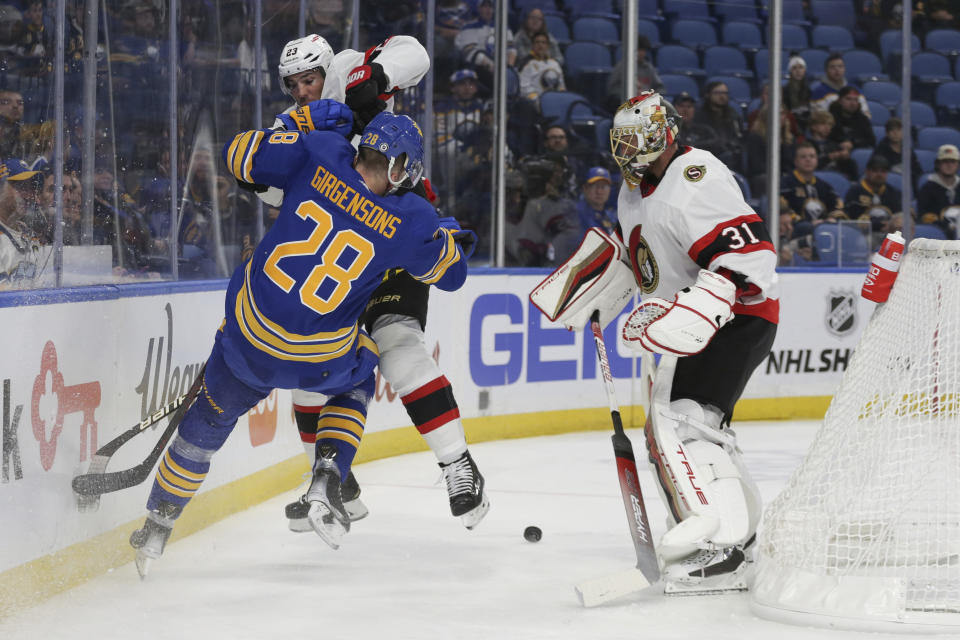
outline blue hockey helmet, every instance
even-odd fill
[[[413,119],[408,116],[382,111],[374,117],[364,129],[359,146],[374,149],[388,158],[388,180],[392,186],[391,193],[402,186],[410,188],[419,182],[423,172],[423,137],[421,129]],[[394,164],[399,161],[403,163],[403,173],[397,181],[393,180]]]

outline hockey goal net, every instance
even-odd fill
[[[909,631],[960,631],[960,241],[916,240],[910,244],[889,300],[875,310],[807,455],[785,489],[766,510],[759,540],[751,607],[761,616],[801,623],[861,629]]]

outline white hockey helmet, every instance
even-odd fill
[[[681,118],[674,107],[659,94],[653,91],[645,91],[621,105],[616,111],[610,135],[612,153],[626,181],[637,186],[640,183],[648,167],[677,139]]]
[[[284,79],[289,76],[309,70],[320,69],[325,79],[329,67],[334,57],[333,49],[323,37],[315,34],[311,34],[304,37],[290,41],[283,48],[278,68],[281,88],[284,93],[290,95]]]

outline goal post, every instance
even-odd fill
[[[910,244],[889,300],[874,311],[808,453],[782,493],[766,509],[760,533],[750,607],[760,616],[803,624],[853,629],[960,633],[960,241],[917,239]]]

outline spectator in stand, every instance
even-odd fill
[[[921,4],[923,13],[918,16],[918,26],[925,32],[935,29],[955,29],[960,28],[960,21],[957,20],[960,15],[960,7],[955,0],[929,0]]]
[[[801,130],[805,129],[809,119],[811,107],[811,88],[806,74],[807,70],[806,61],[798,55],[790,58],[788,64],[789,78],[783,89],[782,102],[792,114]]]
[[[151,244],[149,228],[140,211],[127,194],[121,192],[115,182],[113,172],[104,166],[95,168],[94,179],[94,200],[93,245],[113,245],[113,267],[121,267],[128,272],[138,272],[146,266]]]
[[[737,112],[729,104],[729,91],[727,85],[720,81],[711,81],[705,87],[705,97],[695,116],[695,121],[701,124],[709,126],[715,132],[717,140],[714,147],[705,147],[715,155],[733,171],[742,173],[743,134],[741,121]]]
[[[877,43],[883,31],[891,29],[900,29],[902,17],[902,0],[862,0],[861,14],[857,19],[857,25],[865,34],[865,43]]]
[[[718,143],[716,134],[711,127],[696,121],[696,101],[688,92],[682,92],[672,101],[682,120],[678,137],[678,141],[681,146],[689,146],[706,149],[715,147]]]
[[[886,135],[878,144],[875,150],[875,154],[880,155],[886,158],[892,172],[902,174],[902,143],[903,135],[901,118],[890,117],[885,124]],[[911,148],[911,183],[915,191],[918,180],[923,173],[923,171],[916,154]]]
[[[830,107],[829,111],[833,115],[835,122],[829,138],[838,144],[846,140],[850,141],[854,148],[874,148],[877,142],[873,130],[871,120],[862,110],[859,100],[861,96],[859,91],[855,87],[845,86],[838,92],[838,98]]]
[[[82,222],[82,188],[80,180],[74,172],[64,173],[63,180],[63,245],[77,246],[82,244],[81,226]]]
[[[845,75],[845,63],[841,53],[835,52],[828,56],[824,64],[824,75],[821,81],[811,86],[811,110],[827,111],[830,107],[839,97],[840,90],[848,86],[857,87],[848,82]],[[870,116],[869,107],[865,98],[857,92],[863,113],[869,118]]]
[[[345,9],[344,0],[312,0],[308,3],[305,28],[304,33],[321,35],[336,52],[345,48],[345,35],[349,33],[348,20],[348,15]]]
[[[560,187],[561,192],[564,197],[572,199],[577,197],[578,186],[584,178],[585,174],[583,163],[570,143],[572,134],[560,125],[551,125],[544,131],[543,150],[545,155],[555,154],[562,157],[565,169],[565,175]]]
[[[548,56],[562,65],[564,60],[558,43],[554,36],[548,31],[542,9],[535,7],[528,10],[521,27],[516,35],[515,44],[518,60],[522,61],[532,55],[533,43],[534,36],[540,34],[547,35],[549,42],[549,49]]]
[[[477,70],[483,82],[488,86],[493,86],[494,60],[494,36],[495,32],[493,0],[480,0],[477,9],[477,20],[466,24],[455,38],[455,45],[461,56],[463,62]],[[517,53],[513,43],[513,34],[508,29],[507,36],[507,66],[514,67],[517,61]]]
[[[25,6],[25,10],[23,14],[24,28],[18,44],[18,51],[23,60],[24,67],[23,72],[27,75],[40,76],[45,75],[52,70],[52,62],[54,55],[53,35],[45,28],[43,0],[29,0]]]
[[[10,74],[19,74],[21,70],[21,58],[19,54],[18,45],[23,34],[24,26],[21,12],[14,6],[10,4],[0,4],[0,68],[4,69]]]
[[[126,57],[120,59],[126,61],[145,62],[149,61],[156,62],[160,59],[161,51],[161,45],[160,36],[164,33],[160,23],[159,9],[147,0],[134,0],[124,5],[124,16],[131,26],[131,31],[120,35],[115,40],[115,49],[113,54],[122,54]],[[185,41],[189,38],[196,40],[193,30],[183,36]]]
[[[628,95],[624,96],[624,86],[623,82],[625,70],[625,62],[622,56],[613,68],[608,79],[606,104],[610,110],[615,111],[626,100],[633,95],[637,95],[646,90],[660,90],[664,86],[654,66],[649,59],[649,51],[651,47],[649,39],[643,35],[637,35],[636,86],[632,91],[627,87]]]
[[[53,238],[53,220],[47,216],[47,212],[43,205],[43,197],[44,175],[40,172],[30,170],[28,165],[21,159],[7,159],[0,167],[0,178],[5,177],[15,189],[19,204],[21,227],[19,231],[45,245],[51,243]]]
[[[833,222],[845,218],[842,200],[828,183],[817,179],[814,174],[817,169],[817,149],[812,143],[804,141],[797,144],[794,151],[793,171],[781,177],[780,204],[781,213],[790,213],[793,223],[793,238],[809,235],[814,226],[826,221]]]
[[[748,131],[752,128],[756,119],[761,116],[765,119],[767,112],[767,106],[769,102],[769,83],[764,83],[761,95],[761,102],[760,106],[747,114],[746,125]],[[797,120],[794,115],[789,109],[785,101],[781,101],[782,109],[786,112],[781,114],[781,120],[785,120],[793,139],[803,139],[802,130]]]
[[[582,187],[582,192],[577,203],[577,210],[582,234],[592,227],[597,227],[609,234],[613,233],[617,224],[616,210],[608,206],[612,183],[609,171],[602,167],[592,167],[587,174],[587,178]]]
[[[835,125],[835,118],[827,111],[815,111],[810,115],[809,128],[806,139],[815,145],[818,152],[818,165],[821,170],[835,171],[841,173],[851,180],[855,180],[857,176],[857,166],[851,155],[853,145],[851,141],[845,140],[838,142],[831,140],[829,136]]]
[[[582,237],[575,201],[563,195],[563,187],[567,171],[563,155],[550,154],[544,157],[529,159],[524,168],[527,178],[527,187],[532,197],[528,200],[522,219],[517,228],[517,235],[513,239],[514,245],[513,252],[522,266],[554,266],[562,263],[576,250]]]
[[[434,54],[434,72],[442,77],[457,70],[460,66],[459,61],[460,56],[454,41],[471,16],[470,8],[464,0],[438,0],[436,4]]]
[[[888,161],[882,155],[873,155],[867,162],[863,178],[859,182],[852,185],[844,197],[844,212],[849,219],[869,221],[872,240],[871,247],[878,247],[889,230],[892,215],[901,211],[901,192],[886,183],[889,167]]]
[[[17,182],[31,180],[37,173],[27,171],[24,166],[16,161],[7,161],[0,164],[0,290],[30,288],[38,271],[39,245],[24,223],[25,208],[22,197],[18,194]]]
[[[917,195],[917,210],[920,223],[937,225],[942,228],[949,239],[957,239],[957,225],[960,212],[960,179],[957,174],[960,163],[960,150],[953,144],[943,144],[938,149],[935,162],[935,172],[930,175],[928,181],[921,186]]]
[[[523,175],[520,171],[510,170],[506,172],[505,183],[505,200],[506,236],[508,240],[505,244],[505,257],[507,266],[520,266],[524,256],[516,253],[519,248],[511,239],[519,237],[519,230],[527,200],[525,180]]]
[[[767,121],[768,105],[764,105],[757,112],[755,117],[745,138],[746,160],[746,174],[750,181],[751,189],[760,192],[764,191],[767,171],[767,157],[768,135]],[[787,172],[792,166],[794,145],[797,140],[793,129],[796,125],[791,112],[787,108],[785,104],[781,103],[780,132],[780,158],[781,167]]]
[[[477,73],[471,69],[460,69],[450,76],[450,97],[436,102],[434,106],[436,151],[441,160],[435,167],[433,178],[440,187],[440,197],[444,207],[448,210],[452,208],[456,192],[454,184],[458,178],[452,173],[458,161],[458,155],[463,149],[465,137],[469,135],[480,125],[483,114],[488,106],[478,96]]]
[[[0,89],[0,158],[19,157],[23,155],[22,132],[24,109],[24,98],[18,91]]]
[[[532,101],[537,100],[542,93],[549,90],[566,91],[563,71],[558,61],[549,57],[549,41],[547,35],[540,33],[533,37],[531,56],[521,63],[519,70],[520,91],[521,95]]]

